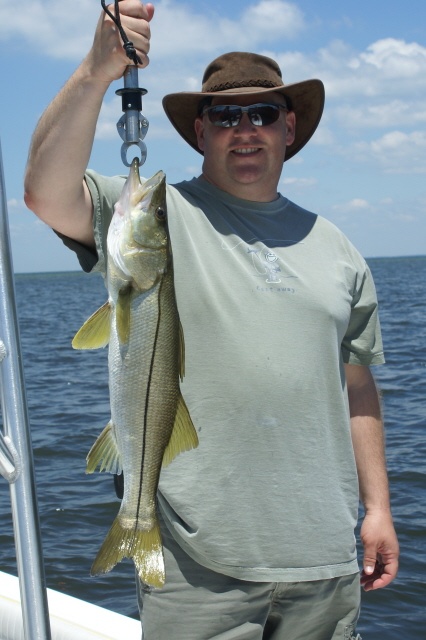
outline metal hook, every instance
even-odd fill
[[[124,141],[121,150],[121,157],[124,165],[130,167],[131,165],[127,159],[127,152],[129,147],[137,145],[141,153],[141,157],[139,161],[139,166],[145,162],[147,155],[147,150],[146,146],[142,141],[146,134],[148,129],[149,123],[146,117],[141,113],[142,107],[142,95],[147,94],[146,90],[138,86],[138,67],[128,66],[124,75],[124,81],[125,87],[116,91],[116,94],[120,95],[122,99],[122,109],[124,113],[117,123],[117,129],[120,136]]]
[[[125,166],[130,167],[132,164],[133,159],[137,156],[133,156],[129,163],[128,156],[128,151],[130,147],[138,147],[140,152],[140,157],[138,160],[139,167],[146,161],[147,153],[147,148],[144,142],[140,141],[137,143],[130,143],[124,142],[121,148],[121,157],[122,161]]]
[[[147,155],[147,148],[143,140],[147,132],[149,124],[145,116],[137,111],[133,113],[129,111],[122,116],[117,123],[117,130],[120,136],[124,141],[121,150],[121,157],[124,165],[130,167],[131,165],[132,157],[130,163],[127,159],[127,155],[128,149],[132,146],[136,146],[139,148],[140,154],[139,166],[145,162]]]

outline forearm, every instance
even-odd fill
[[[91,72],[90,62],[87,58],[77,70],[46,110],[39,122],[32,140],[25,179],[25,189],[27,205],[49,225],[65,233],[63,226],[72,211],[72,220],[79,212],[84,210],[84,199],[83,178],[90,156],[98,117],[104,95],[108,87],[108,83],[96,79]]]
[[[389,489],[385,455],[385,439],[379,397],[374,380],[368,367],[349,365],[345,367],[350,410],[352,439],[359,479],[360,495],[365,508],[365,515],[361,529],[361,539],[364,547],[363,570],[361,577],[361,583],[367,591],[387,586],[396,576],[398,568],[399,545],[393,524],[390,505]]]
[[[351,433],[359,479],[360,495],[366,511],[377,510],[390,510],[390,504],[388,479],[386,467],[384,430],[379,397],[372,375],[367,369],[356,383],[352,379],[352,383],[348,388],[351,417]]]

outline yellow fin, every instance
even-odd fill
[[[164,559],[160,529],[157,520],[153,528],[148,531],[140,530],[136,528],[124,529],[117,517],[114,521],[95,559],[90,571],[91,575],[105,574],[124,558],[133,558],[140,579],[145,583],[153,587],[160,588],[164,585],[165,581]]]
[[[108,301],[88,318],[76,334],[72,342],[73,349],[95,349],[104,347],[108,344],[110,336],[111,310],[110,304]]]
[[[198,447],[198,437],[183,397],[180,395],[179,397],[174,426],[169,442],[164,453],[162,465],[167,466],[179,453]]]
[[[163,588],[165,581],[165,576],[164,559],[160,529],[157,519],[154,526],[150,531],[138,531],[135,533],[132,551],[132,556],[141,581],[155,588]]]
[[[120,344],[125,344],[128,342],[130,331],[130,317],[131,287],[127,286],[119,291],[116,307],[116,314],[117,332]]]
[[[118,448],[113,426],[110,421],[100,435],[90,450],[86,458],[87,464],[85,473],[90,474],[94,472],[99,465],[100,472],[104,471],[115,474],[120,474],[122,471],[121,457]]]

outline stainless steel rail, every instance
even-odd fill
[[[38,514],[31,440],[17,315],[5,186],[1,148],[0,145],[0,395],[3,419],[4,434],[0,432],[0,472],[9,483],[10,490],[17,562],[21,599],[25,640],[51,640],[50,627]]]

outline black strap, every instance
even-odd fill
[[[101,0],[101,4],[103,9],[107,14],[113,21],[117,27],[119,31],[127,57],[134,62],[135,66],[136,65],[143,63],[137,54],[134,46],[132,42],[128,39],[126,34],[121,24],[121,21],[119,9],[119,0],[114,0],[114,7],[115,15],[111,13],[106,5],[106,0]]]

